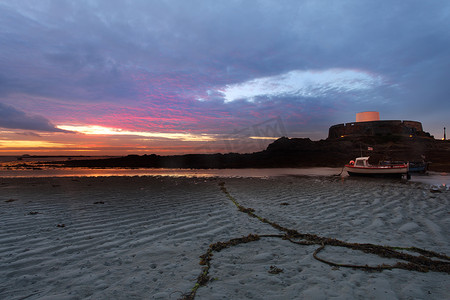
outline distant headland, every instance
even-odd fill
[[[371,157],[373,163],[383,160],[420,161],[425,160],[431,162],[430,170],[450,172],[450,141],[436,140],[428,133],[423,130],[421,123],[416,121],[380,120],[378,112],[365,112],[357,114],[356,122],[334,125],[329,128],[329,134],[326,140],[313,141],[308,138],[295,138],[281,137],[269,145],[264,151],[242,154],[236,153],[218,154],[193,154],[166,156],[154,155],[130,155],[125,157],[93,160],[75,160],[60,162],[65,167],[87,167],[112,168],[116,167],[135,168],[230,168],[271,168],[294,167],[341,167],[350,160],[363,154]]]

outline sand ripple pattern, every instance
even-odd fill
[[[329,177],[311,178],[284,177],[265,181],[250,179],[251,183],[237,180],[226,180],[227,191],[243,206],[254,208],[256,214],[288,228],[294,229],[302,233],[310,233],[351,242],[407,247],[414,246],[450,254],[450,199],[448,191],[434,193],[425,185],[388,180],[354,179],[345,179]],[[228,278],[210,283],[203,289],[199,289],[197,295],[204,300],[214,296],[217,291],[228,290],[222,296],[233,294],[232,298],[260,299],[285,299],[289,297],[301,299],[421,299],[428,298],[437,299],[446,298],[450,291],[448,274],[422,273],[397,270],[372,273],[334,268],[317,263],[311,255],[317,246],[297,246],[285,241],[265,238],[261,241],[252,243],[253,251],[249,254],[247,246],[237,246],[214,255],[210,276],[214,278],[228,274]],[[337,247],[328,247],[320,256],[341,263],[378,265],[383,263],[392,264],[396,261]],[[267,275],[272,264],[284,270],[278,275]],[[238,260],[232,265],[220,262]],[[263,292],[258,286],[266,286]]]
[[[279,233],[272,228],[237,211],[219,189],[218,183],[225,180],[228,191],[244,206],[254,208],[257,214],[289,228],[358,243],[366,242],[399,246],[414,246],[450,254],[450,235],[449,192],[433,193],[423,185],[388,181],[350,180],[322,177],[285,177],[265,179],[238,179],[146,177],[115,177],[81,178],[30,178],[0,179],[0,299],[176,299],[191,288],[199,273],[199,257],[211,243],[254,233],[261,234]],[[289,299],[302,298],[325,299],[331,298],[346,299],[388,298],[395,299],[428,298],[443,299],[450,293],[447,274],[409,272],[400,270],[372,273],[349,269],[335,270],[313,259],[312,253],[316,246],[298,246],[286,241],[269,239],[231,248],[215,254],[210,276],[217,279],[198,291],[196,299]],[[336,261],[365,260],[378,264],[377,258],[327,248],[323,255]],[[267,273],[272,264],[284,271],[276,275]]]

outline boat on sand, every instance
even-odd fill
[[[346,164],[344,168],[350,176],[361,176],[384,177],[401,177],[405,174],[408,178],[408,163],[398,163],[378,165],[371,165],[369,162],[369,157],[357,157],[354,162],[353,160]]]

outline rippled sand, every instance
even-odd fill
[[[86,177],[72,178],[2,178],[0,184],[0,299],[176,299],[192,289],[201,270],[198,257],[207,250],[209,244],[251,234],[279,234],[277,230],[239,211],[221,191],[218,184],[223,181],[229,193],[244,206],[253,208],[258,215],[303,233],[312,233],[351,242],[407,247],[414,246],[450,255],[450,195],[448,190],[431,191],[426,185],[394,181],[325,177],[287,176],[267,179],[255,178]],[[450,276],[444,273],[422,273],[397,269],[375,273],[352,269],[334,268],[315,260],[312,255],[318,245],[300,246],[277,238],[264,238],[259,241],[240,245],[214,253],[209,274],[213,281],[198,289],[196,299],[318,299],[390,298],[407,299],[426,298],[443,299],[450,294]],[[393,262],[370,254],[328,246],[320,255],[334,261],[368,265]],[[271,265],[284,270],[278,274],[269,274]]]

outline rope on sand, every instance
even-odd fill
[[[343,173],[345,166],[343,166],[339,174],[335,174],[331,176],[337,176],[335,177],[340,176],[341,176],[342,172]]]
[[[284,239],[296,244],[303,245],[321,245],[313,252],[313,257],[317,260],[334,267],[361,269],[368,271],[379,271],[395,269],[402,269],[411,271],[426,272],[430,271],[437,272],[450,273],[450,257],[446,255],[415,247],[404,248],[400,247],[384,246],[367,243],[363,244],[357,243],[350,243],[336,239],[329,238],[311,234],[301,233],[295,230],[286,228],[278,224],[257,215],[254,209],[242,206],[227,190],[224,182],[218,184],[221,190],[232,203],[242,212],[267,224],[284,233],[279,235],[264,235],[250,234],[244,237],[231,239],[226,242],[218,242],[211,244],[205,254],[201,255],[199,264],[204,266],[201,274],[197,277],[197,281],[190,293],[182,295],[182,300],[187,300],[194,299],[197,291],[201,286],[205,286],[210,280],[208,275],[211,263],[213,252],[219,252],[224,249],[241,244],[257,241],[267,237]],[[319,257],[318,253],[323,250],[327,246],[334,246],[347,248],[377,255],[381,257],[398,259],[408,262],[398,262],[392,265],[384,264],[373,266],[336,263]],[[397,250],[401,250],[419,253],[419,256],[408,254]],[[442,260],[433,260],[429,258],[437,258]]]

